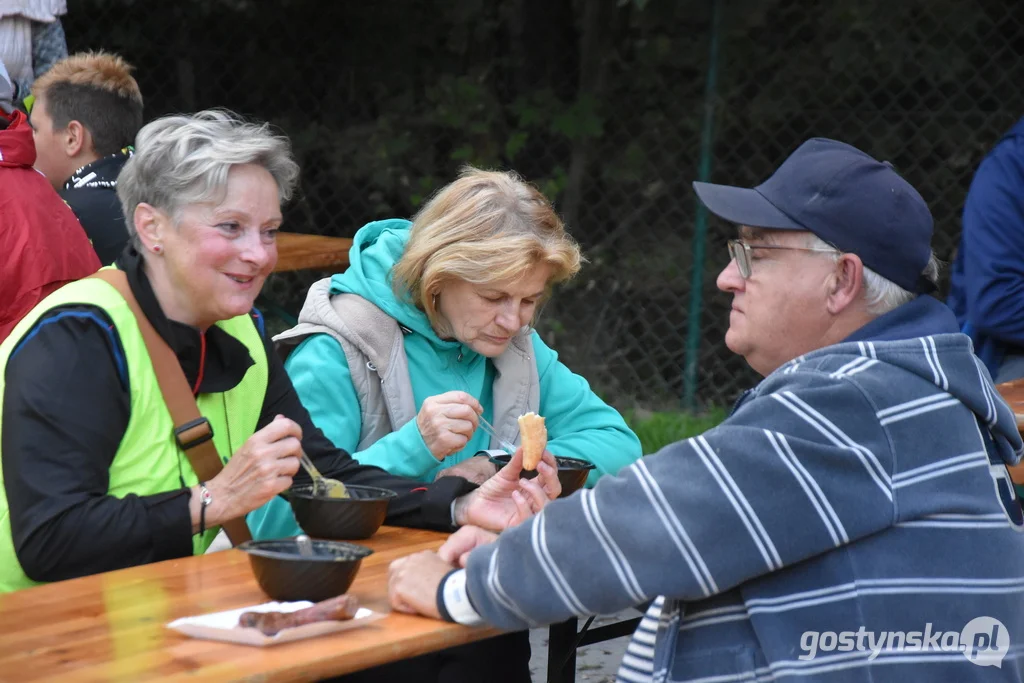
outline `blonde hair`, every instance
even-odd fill
[[[71,121],[79,121],[92,135],[94,151],[101,156],[105,156],[133,143],[143,119],[143,99],[139,86],[131,74],[134,68],[118,55],[99,51],[74,54],[58,62],[35,81],[31,88],[33,95],[44,103],[55,130],[65,130]]]
[[[409,239],[401,257],[392,270],[392,285],[396,294],[409,300],[424,311],[436,330],[444,330],[447,326],[435,307],[436,296],[446,284],[459,280],[479,285],[515,281],[537,265],[549,265],[552,271],[547,283],[548,288],[573,277],[579,270],[584,259],[578,245],[567,232],[564,225],[542,193],[513,172],[486,171],[467,166],[463,168],[458,179],[438,191],[414,217]]]

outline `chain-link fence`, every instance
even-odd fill
[[[980,158],[1024,111],[1024,8],[1018,0],[835,0],[531,0],[400,3],[332,3],[315,0],[71,0],[65,26],[71,51],[103,48],[119,52],[136,65],[149,119],[168,112],[222,106],[273,122],[291,137],[303,170],[299,197],[286,211],[287,230],[348,236],[369,219],[411,215],[423,198],[452,178],[462,162],[517,170],[552,197],[591,260],[579,278],[558,292],[544,310],[539,328],[567,364],[619,407],[665,408],[691,398],[696,406],[725,405],[757,378],[723,345],[729,298],[715,290],[715,277],[726,261],[724,242],[733,228],[711,219],[704,236],[690,184],[707,169],[712,182],[752,185],[762,180],[803,140],[814,135],[840,138],[894,164],[929,202],[936,219],[936,251],[945,261],[953,257],[964,195]],[[274,275],[266,292],[287,310],[296,311],[309,284],[323,273]],[[684,369],[689,361],[695,371],[688,383]]]

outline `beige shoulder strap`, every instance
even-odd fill
[[[224,468],[214,444],[212,427],[206,418],[201,415],[175,353],[156,331],[140,307],[131,290],[124,272],[112,269],[104,269],[90,276],[105,281],[117,290],[125,300],[133,313],[143,337],[163,397],[175,426],[174,437],[180,447],[184,450],[193,469],[200,481],[209,481]],[[236,518],[221,524],[234,546],[253,538],[244,518]]]

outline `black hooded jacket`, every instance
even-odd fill
[[[73,211],[83,227],[103,265],[111,265],[124,249],[130,236],[116,191],[118,175],[133,152],[130,146],[80,168],[66,181],[59,194]]]

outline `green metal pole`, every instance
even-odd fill
[[[707,210],[700,201],[696,200],[697,208],[695,218],[693,244],[693,265],[684,368],[684,387],[683,406],[685,410],[692,411],[696,409],[696,396],[697,372],[701,332],[701,321],[703,290],[703,271],[707,231]],[[713,152],[713,131],[717,85],[721,15],[722,0],[712,0],[712,27],[704,101],[704,113],[698,174],[699,181],[707,182],[710,177]]]

